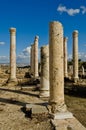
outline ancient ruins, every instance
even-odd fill
[[[86,128],[77,120],[72,111],[69,111],[69,109],[68,105],[65,101],[65,93],[69,94],[75,90],[77,91],[78,86],[83,84],[83,79],[86,75],[85,71],[84,66],[82,66],[81,71],[81,77],[79,77],[79,72],[78,51],[78,31],[74,30],[72,35],[73,41],[73,64],[68,65],[68,50],[67,45],[68,37],[65,37],[64,34],[63,26],[60,22],[56,21],[54,21],[49,23],[49,45],[42,46],[40,50],[40,61],[41,71],[39,75],[39,59],[38,54],[39,36],[35,36],[34,42],[31,46],[30,61],[30,65],[25,71],[25,68],[20,68],[16,67],[16,28],[10,28],[10,62],[9,64],[10,68],[4,71],[2,68],[5,68],[0,66],[0,73],[6,77],[6,79],[0,79],[1,83],[0,84],[0,90],[4,91],[13,92],[15,93],[15,98],[11,97],[11,101],[8,99],[4,99],[0,101],[4,103],[6,103],[7,102],[11,104],[11,103],[19,106],[17,112],[15,108],[15,113],[20,111],[20,115],[19,119],[20,121],[20,117],[25,120],[26,120],[24,116],[20,116],[23,111],[25,115],[26,116],[30,119],[32,119],[28,121],[30,126],[30,123],[34,122],[33,120],[38,120],[38,118],[45,120],[45,127],[42,123],[43,130],[48,130],[46,121],[49,121],[48,124],[51,123],[50,129],[55,130],[86,130]],[[21,101],[18,101],[20,98],[18,94],[16,97],[16,93],[19,94],[24,94]],[[37,130],[41,127],[35,125],[35,127],[33,130]],[[28,99],[28,95],[33,96],[33,100],[30,96]],[[28,79],[25,79],[25,74],[27,74],[26,77]],[[0,107],[0,111],[4,111],[1,109]],[[86,83],[85,81],[85,85],[86,87]],[[35,122],[35,124],[39,124],[37,123]],[[17,127],[21,127],[21,124],[20,126]],[[23,99],[24,102],[22,102]],[[22,112],[20,110],[21,108]],[[17,129],[20,130],[20,128]],[[27,128],[24,129],[27,130]],[[27,96],[26,98],[24,97]],[[28,128],[30,127],[29,125]]]

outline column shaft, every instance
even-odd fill
[[[16,29],[14,28],[10,28],[10,76],[9,80],[15,81],[16,79]]]
[[[63,28],[61,24],[62,23],[56,22],[51,22],[50,25],[49,43],[49,56],[50,54],[49,61],[49,67],[50,71],[49,69],[50,75],[49,74],[50,78],[50,99],[51,109],[52,113],[54,113],[58,111],[65,111],[66,109],[66,107],[64,101],[64,79],[63,64]]]
[[[35,44],[31,45],[31,72],[33,75],[34,71],[34,45]]]
[[[68,38],[66,37],[64,37],[63,46],[64,51],[63,49],[64,55],[64,77],[67,78],[68,76],[68,72],[67,59],[67,42]]]
[[[42,97],[49,97],[49,45],[48,45],[41,47],[41,81],[40,94],[39,96]]]
[[[34,46],[34,76],[35,78],[38,77],[38,41],[39,37],[37,36],[35,37]]]
[[[76,29],[73,33],[73,76],[75,83],[78,79],[78,31]]]

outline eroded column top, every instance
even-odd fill
[[[57,24],[61,26],[63,25],[58,21],[51,21],[50,24]]]
[[[73,36],[78,36],[78,30],[74,30],[73,32]]]
[[[44,49],[42,48],[48,48],[49,46],[50,45],[45,45],[40,48]]]
[[[16,28],[11,27],[9,30],[10,33],[15,34],[16,32]]]
[[[64,37],[64,42],[67,42],[68,41],[68,37]]]
[[[39,35],[38,37],[36,34],[35,39],[39,39]]]

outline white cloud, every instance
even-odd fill
[[[81,61],[86,61],[86,53],[84,52],[79,52],[79,59],[83,60]]]
[[[78,57],[78,59],[81,59],[82,61],[86,61],[86,53],[84,52],[79,52]],[[72,58],[72,54],[69,54],[68,57],[69,62]]]
[[[65,12],[66,13],[71,16],[73,16],[80,13],[80,9],[76,9],[70,8],[72,9],[65,8],[67,7],[60,4],[57,9],[57,11],[59,11],[61,13]]]
[[[68,57],[69,62],[72,58],[72,54],[69,54]]]
[[[66,12],[66,7],[61,5],[59,5],[57,9],[57,11],[62,12],[60,13],[65,12]]]
[[[26,48],[17,56],[16,60],[17,58],[17,63],[28,63],[29,65],[30,61],[30,54],[31,46],[30,46]]]
[[[4,42],[0,42],[0,45],[4,45],[6,43]]]
[[[7,56],[0,56],[0,62],[3,63],[9,63],[9,57]]]
[[[82,14],[85,14],[86,12],[86,7],[84,6],[79,7],[82,9]]]
[[[67,9],[67,13],[71,16],[75,16],[74,15],[79,13],[81,11],[78,9]]]
[[[28,47],[23,50],[23,54],[27,56],[30,55],[31,46],[29,47]]]

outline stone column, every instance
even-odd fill
[[[34,69],[34,44],[32,44],[31,47],[31,72],[33,75]]]
[[[85,74],[84,66],[82,66],[82,76],[86,75]]]
[[[63,46],[64,58],[64,77],[67,78],[68,76],[68,72],[67,59],[67,42],[68,38],[66,37],[64,37]]]
[[[42,97],[49,97],[49,45],[48,45],[41,47],[41,81],[40,92],[39,96]]]
[[[38,77],[38,41],[39,37],[37,36],[36,35],[34,42],[34,78]]]
[[[73,65],[69,65],[69,75],[71,75],[72,77],[73,73]]]
[[[63,64],[63,28],[61,24],[62,23],[56,22],[51,22],[50,24],[49,45],[49,52],[50,56],[49,59],[49,63],[50,71],[49,69],[50,75],[50,101],[52,108],[52,112],[54,113],[58,111],[63,111],[67,108],[65,108],[64,97],[64,79]]]
[[[16,76],[16,28],[10,28],[9,32],[10,30],[10,74],[9,81],[17,81]]]
[[[79,77],[78,76],[78,31],[76,29],[73,33],[73,76],[74,82],[78,82],[77,81]]]
[[[63,62],[63,28],[61,23],[54,21],[56,22],[52,22],[50,23],[49,42],[49,69],[50,75],[49,73],[50,79],[50,102],[51,110],[51,114],[54,119],[59,119],[70,118],[73,116],[68,112],[67,111],[67,110],[64,99],[64,79]]]

